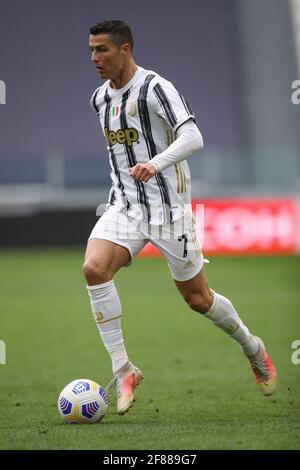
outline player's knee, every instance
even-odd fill
[[[87,259],[84,263],[82,269],[84,275],[88,283],[94,283],[96,282],[98,284],[102,283],[107,282],[112,279],[112,275],[109,269],[108,269],[103,265],[100,263],[95,262],[93,259]]]
[[[185,298],[186,301],[192,310],[203,314],[207,313],[210,309],[212,304],[212,298],[208,295],[203,295],[200,293],[189,293]]]

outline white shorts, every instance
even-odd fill
[[[132,261],[149,241],[165,256],[171,273],[173,278],[178,281],[185,281],[193,278],[199,273],[203,266],[204,260],[197,237],[195,227],[195,222],[192,214],[188,212],[181,218],[177,220],[172,224],[158,225],[152,225],[130,219],[123,213],[115,210],[111,206],[102,216],[97,222],[92,231],[89,239],[102,239],[109,240],[128,249]]]

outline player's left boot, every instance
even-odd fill
[[[276,388],[277,384],[277,375],[275,366],[272,362],[270,357],[267,352],[265,346],[263,342],[259,337],[254,337],[258,340],[259,346],[258,352],[253,356],[248,358],[257,383],[265,396],[269,396],[273,394]]]
[[[132,369],[117,378],[116,382],[117,398],[117,408],[118,414],[122,415],[128,411],[133,404],[134,400],[134,392],[136,388],[143,380],[143,375],[139,368],[133,366]]]

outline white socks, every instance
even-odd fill
[[[258,342],[255,337],[251,335],[248,329],[239,317],[231,302],[225,297],[212,291],[214,295],[213,303],[209,311],[204,315],[208,318],[212,320],[214,324],[228,334],[240,344],[246,356],[250,357],[257,353],[259,346]]]
[[[121,326],[121,318],[122,310],[120,300],[113,280],[112,280],[105,283],[93,286],[87,286],[93,313],[96,323],[104,345],[110,356],[112,361],[113,373],[115,373],[129,362],[125,348]]]
[[[123,336],[121,326],[121,318],[122,310],[120,300],[113,280],[94,286],[87,286],[93,313],[97,327],[101,336],[103,343],[111,358],[112,362],[113,373],[117,375],[121,368],[132,367],[130,363],[125,349]],[[205,316],[211,320],[218,327],[224,331],[240,344],[246,356],[251,357],[257,353],[259,346],[258,342],[255,337],[251,335],[248,329],[239,317],[231,302],[225,297],[214,292],[214,298],[212,306]]]

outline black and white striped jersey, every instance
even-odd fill
[[[190,173],[188,165],[185,160],[169,167],[155,175],[146,183],[135,180],[129,173],[129,168],[139,163],[149,162],[154,156],[164,151],[176,138],[176,130],[187,121],[194,118],[194,114],[185,99],[175,88],[172,83],[166,80],[154,72],[138,67],[134,77],[121,89],[112,89],[108,80],[92,94],[91,106],[98,115],[107,144],[110,160],[112,184],[108,203],[110,210],[112,205],[118,210],[126,210],[128,215],[139,221],[157,225],[171,223],[181,217],[185,204],[190,204],[191,200]]]

